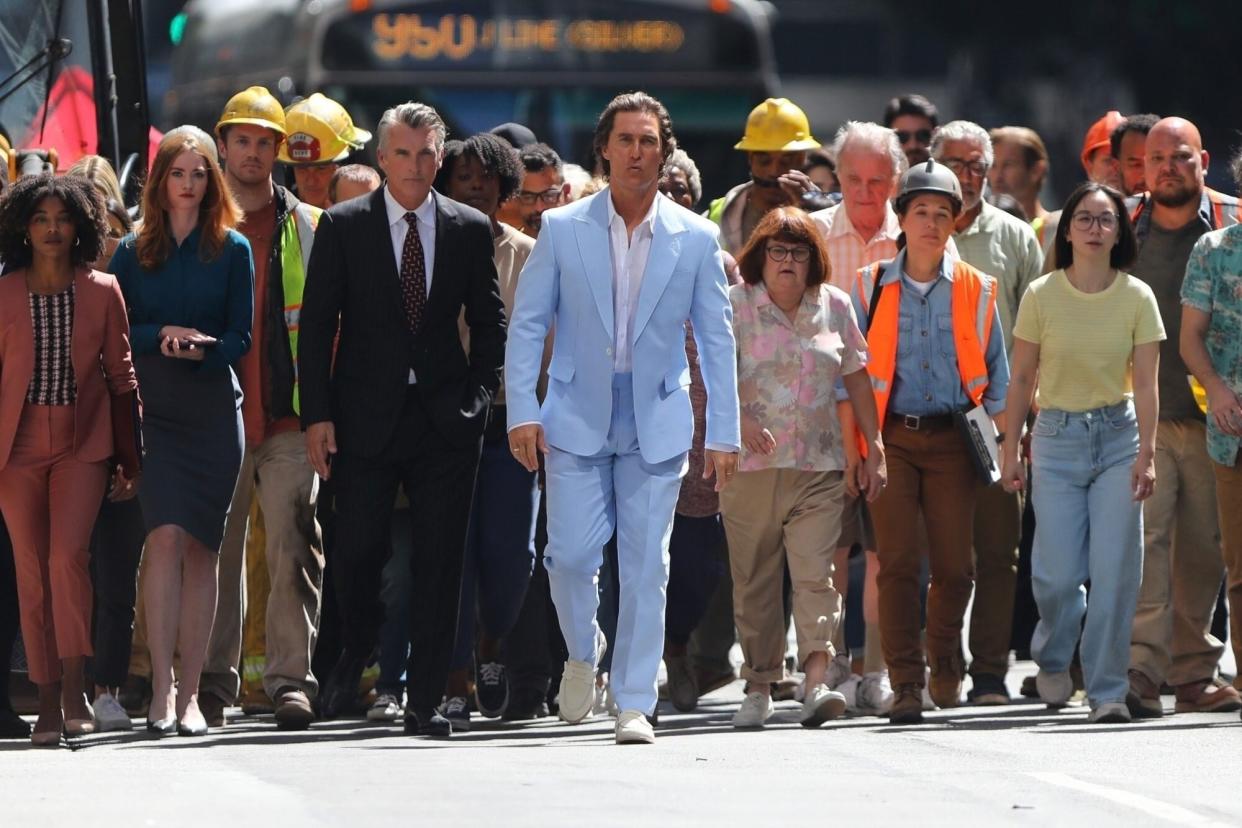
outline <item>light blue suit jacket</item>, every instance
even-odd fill
[[[597,194],[543,214],[541,232],[520,276],[507,340],[505,380],[508,426],[539,421],[550,445],[582,457],[598,454],[606,444],[612,413],[614,322],[612,273],[606,189]],[[688,390],[690,375],[685,348],[685,321],[692,322],[708,397],[706,443],[740,446],[735,347],[731,311],[715,224],[665,199],[657,209],[650,252],[640,289],[633,330],[632,370],[635,417],[642,458],[649,463],[663,462],[691,449],[693,420]],[[555,331],[547,394],[541,408],[535,396],[545,338],[552,327]]]

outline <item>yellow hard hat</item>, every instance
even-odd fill
[[[236,94],[228,101],[218,122],[215,127],[215,132],[219,137],[221,128],[228,125],[249,124],[271,129],[283,136],[287,135],[284,112],[279,102],[264,86],[253,86]]]
[[[298,165],[337,162],[344,160],[352,150],[360,149],[372,138],[371,133],[355,126],[349,114],[343,106],[320,93],[315,93],[291,106],[284,112],[287,136],[277,159],[285,163]]]
[[[808,150],[820,148],[821,144],[811,135],[808,118],[802,109],[786,98],[769,98],[752,110],[747,120],[744,137],[735,146],[736,150],[766,152],[787,152]]]

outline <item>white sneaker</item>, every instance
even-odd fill
[[[836,687],[836,691],[842,694],[846,701],[846,710],[851,714],[866,715],[867,711],[863,710],[859,705],[859,688],[862,681],[862,676],[854,675]]]
[[[1132,719],[1129,709],[1125,703],[1109,702],[1092,707],[1088,717],[1088,723],[1112,724],[1130,723]]]
[[[596,667],[587,662],[570,659],[566,661],[559,688],[559,717],[567,723],[574,724],[581,722],[591,714],[595,702],[596,678]],[[602,630],[597,629],[595,665],[599,663],[606,650],[606,641]]]
[[[741,729],[762,728],[767,719],[771,717],[774,710],[770,695],[755,691],[747,694],[732,721],[733,727]]]
[[[615,738],[616,744],[652,744],[656,741],[653,728],[645,714],[636,710],[626,710],[619,715],[615,728]]]
[[[133,724],[128,714],[115,698],[109,693],[105,693],[96,698],[93,707],[94,719],[97,732],[120,731],[132,730]]]
[[[884,716],[890,712],[894,699],[894,695],[891,685],[888,671],[866,673],[860,680],[857,694],[859,711],[869,715]]]
[[[840,653],[831,660],[825,672],[825,685],[830,689],[836,689],[853,675],[851,661],[848,654]]]
[[[399,698],[392,694],[380,694],[366,711],[366,720],[376,722],[388,722],[395,721],[401,718],[403,713]]]
[[[842,714],[846,707],[846,698],[839,692],[828,689],[825,685],[819,684],[807,691],[806,698],[803,704],[800,719],[802,726],[808,728],[817,728],[825,722],[836,718]]]
[[[1056,708],[1063,707],[1068,703],[1074,692],[1073,680],[1069,672],[1048,672],[1041,668],[1036,675],[1036,685],[1041,699],[1049,708]]]

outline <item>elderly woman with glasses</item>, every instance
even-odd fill
[[[833,584],[834,543],[839,535],[846,467],[841,425],[837,416],[838,388],[843,386],[869,450],[859,477],[868,500],[876,498],[885,482],[886,472],[875,404],[866,370],[867,349],[848,296],[827,283],[831,272],[826,251],[810,216],[795,207],[780,207],[764,216],[738,259],[743,283],[730,288],[738,353],[738,373],[743,442],[739,474],[720,496],[734,586],[735,621],[741,636],[747,695],[733,722],[739,728],[760,728],[773,711],[769,685],[783,677],[785,630],[781,596],[783,573],[787,562],[793,586],[793,611],[799,662],[806,675],[801,724],[814,728],[844,711],[845,698],[824,684],[825,670],[834,654],[833,639],[841,613],[841,599]]]

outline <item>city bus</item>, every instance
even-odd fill
[[[462,137],[507,122],[523,123],[570,160],[591,168],[591,133],[600,110],[618,92],[643,89],[668,105],[680,144],[694,157],[703,174],[705,196],[722,193],[747,175],[744,160],[732,147],[739,140],[750,108],[778,91],[766,3],[754,0],[307,0],[193,0],[187,6],[184,36],[172,56],[172,86],[164,101],[161,127],[190,122],[210,129],[228,97],[253,83],[266,86],[287,104],[317,90],[343,103],[358,124],[373,130],[384,108],[412,98],[435,106],[448,123],[451,136]]]

